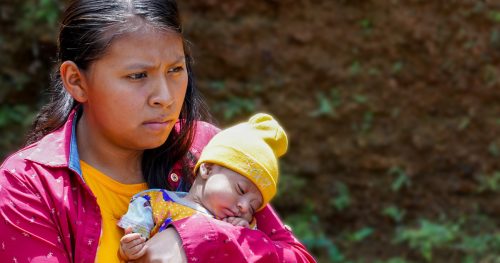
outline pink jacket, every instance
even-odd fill
[[[0,168],[0,260],[8,262],[94,262],[101,229],[101,215],[95,197],[82,179],[74,129],[75,112],[73,112],[64,126],[33,144],[13,154],[7,158]],[[189,262],[315,262],[304,247],[282,223],[272,209],[268,206],[256,215],[259,231],[233,226],[218,220],[195,216],[175,222],[174,226],[180,235]],[[219,130],[210,124],[198,122],[196,137],[191,149],[196,159],[208,140]],[[182,168],[179,162],[167,178],[170,184],[176,189],[182,179]]]

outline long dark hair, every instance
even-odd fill
[[[116,1],[104,0],[76,0],[71,2],[64,14],[60,28],[58,42],[58,65],[67,60],[73,61],[81,70],[86,70],[95,61],[102,57],[113,40],[136,29],[138,19],[160,30],[166,30],[182,34],[182,28],[176,0],[132,0],[128,1],[120,0]],[[196,121],[208,116],[208,112],[203,101],[195,88],[192,70],[192,59],[185,40],[184,45],[188,75],[188,85],[180,116],[180,130],[173,129],[165,143],[158,148],[145,150],[142,159],[142,173],[149,187],[154,187],[170,189],[165,176],[177,161],[184,160],[193,140]],[[66,122],[71,111],[79,105],[64,88],[58,68],[52,75],[52,84],[49,93],[50,100],[39,112],[27,137],[27,144],[37,141],[47,134],[58,129]]]

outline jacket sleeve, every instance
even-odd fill
[[[35,191],[28,179],[28,172],[31,172],[34,177],[35,171],[25,167],[15,169],[2,166],[0,170],[0,258],[9,262],[70,262],[69,257],[60,238],[58,229],[53,219],[51,211],[44,202],[44,193]]]
[[[284,226],[280,219],[269,205],[256,215],[258,229],[254,230],[246,228],[234,226],[223,221],[212,219],[202,215],[196,215],[173,223],[181,238],[188,262],[192,263],[197,262],[315,262],[315,259],[309,254],[305,248],[293,235],[288,227]]]

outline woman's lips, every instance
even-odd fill
[[[168,127],[171,122],[172,121],[148,121],[150,122],[145,122],[144,125],[145,126],[149,129],[156,131],[163,131]]]

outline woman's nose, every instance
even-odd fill
[[[165,107],[169,107],[173,104],[174,100],[173,92],[172,91],[167,79],[165,78],[160,78],[155,85],[151,98],[150,104],[153,106],[158,107],[158,106]]]

